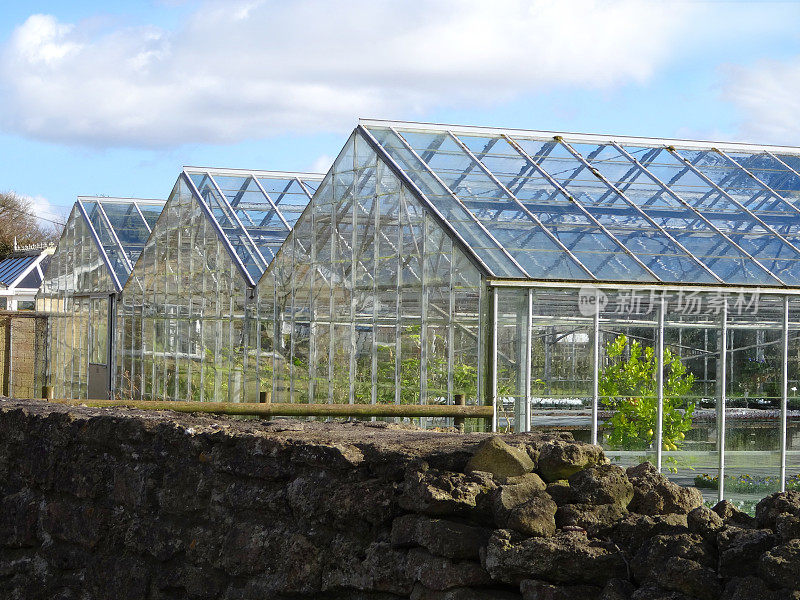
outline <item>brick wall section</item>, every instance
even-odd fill
[[[47,316],[35,313],[3,311],[0,315],[0,389],[4,395],[19,398],[41,397],[46,371]]]

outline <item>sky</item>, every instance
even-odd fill
[[[800,145],[800,1],[747,2],[738,0],[408,0],[141,0],[137,2],[109,0],[33,1],[4,3],[0,10],[0,191],[12,191],[31,199],[34,212],[43,219],[63,221],[78,194],[166,199],[183,165],[294,171],[326,171],[360,117],[560,131]]]

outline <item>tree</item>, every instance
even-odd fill
[[[31,201],[13,192],[1,192],[0,197],[0,258],[4,257],[12,251],[15,237],[19,246],[43,243],[55,243],[60,237],[62,226],[54,224],[50,226],[42,225],[34,213]]]
[[[625,352],[629,342],[625,335],[620,335],[606,345],[606,356],[610,362],[599,375],[599,390],[604,406],[613,411],[609,424],[612,430],[608,440],[609,444],[616,449],[639,450],[650,447],[654,439],[657,426],[657,361],[652,347],[643,348],[638,341],[631,341],[629,356],[625,359]],[[688,374],[679,357],[665,347],[664,356],[663,421],[662,440],[664,449],[677,450],[691,426],[695,404],[685,400],[694,382],[694,374]]]

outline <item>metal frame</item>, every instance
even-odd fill
[[[395,127],[399,126],[423,132],[438,131],[444,132],[450,130],[474,136],[494,136],[504,134],[540,141],[549,141],[558,136],[571,139],[576,143],[599,144],[607,144],[614,140],[625,144],[646,147],[657,147],[672,146],[684,149],[697,150],[713,150],[718,148],[736,151],[759,153],[775,152],[800,156],[800,148],[791,146],[765,145],[747,143],[703,141],[680,139],[642,137],[633,136],[590,134],[582,133],[471,126],[434,123],[370,119],[360,118],[358,126]]]
[[[665,318],[666,304],[664,295],[662,294],[660,300],[660,305],[658,308],[658,319],[656,339],[656,352],[657,358],[656,375],[657,397],[656,438],[655,437],[656,451],[656,466],[659,472],[662,468],[663,440],[664,381],[665,323],[664,325]]]
[[[774,278],[780,283],[785,285],[785,283],[736,242],[726,233],[715,225],[705,216],[665,183],[657,176],[649,170],[637,159],[621,146],[615,142],[611,142],[611,146],[613,147],[662,188],[663,192],[670,195],[682,205],[690,210],[700,219],[732,245],[746,257],[750,259],[755,266]]]
[[[502,287],[581,288],[587,287],[612,290],[622,288],[636,290],[647,290],[655,288],[668,292],[676,292],[681,290],[735,293],[752,293],[756,291],[763,295],[785,295],[796,296],[800,295],[800,287],[749,286],[739,284],[721,285],[715,285],[692,283],[683,284],[650,282],[589,282],[535,279],[527,280],[517,279],[487,278],[487,283],[493,286]]]
[[[212,211],[188,174],[184,172],[180,175],[188,186],[190,191],[195,198],[208,219],[212,224],[217,234],[229,253],[231,258],[250,287],[255,287],[256,283],[251,276],[238,254],[233,247],[228,237],[218,222]]]
[[[722,501],[725,497],[724,485],[725,465],[727,383],[728,331],[728,308],[727,299],[724,300],[720,314],[717,369],[716,385],[717,391],[717,419],[716,423],[717,431],[718,467],[718,500]]]
[[[770,225],[764,221],[743,204],[737,200],[693,164],[686,158],[681,155],[673,148],[666,148],[670,153],[684,164],[718,193],[733,203],[739,208],[745,212],[767,231],[783,242],[800,256],[800,249],[787,239]],[[780,280],[777,276],[773,274],[776,279]],[[717,149],[717,153],[721,152]],[[778,196],[779,199],[783,199]]]
[[[392,133],[404,144],[406,148],[420,163],[428,173],[459,206],[461,206],[472,219],[475,225],[491,240],[496,244],[498,250],[507,257],[512,264],[526,277],[530,277],[530,275],[508,251],[474,215],[464,203],[441,179],[428,165],[411,146],[403,136],[395,129],[391,128]],[[426,203],[433,205],[426,197]]]
[[[726,159],[761,186],[766,191],[770,193],[775,198],[788,207],[797,214],[800,214],[800,209],[779,194],[748,169],[740,163],[720,149],[715,148],[716,152]]]
[[[603,148],[615,148],[626,161],[633,163],[624,179],[641,170],[662,189],[653,198],[665,193],[678,202],[686,214],[672,216],[667,209],[663,218],[674,216],[704,227],[715,237],[709,240],[712,246],[726,244],[737,252],[731,258],[742,261],[761,276],[761,283],[787,285],[785,281],[746,250],[708,216],[695,208],[678,193],[671,189],[672,182],[664,183],[652,170],[652,163],[661,151],[669,152],[682,167],[681,174],[690,172],[699,177],[713,190],[724,195],[742,211],[745,219],[759,225],[767,243],[771,240],[778,241],[800,255],[800,245],[796,245],[747,206],[736,200],[711,180],[697,167],[682,156],[668,140],[574,134],[554,135],[550,133],[507,129],[463,127],[368,120],[361,120],[356,130],[363,133],[386,159],[388,154],[370,132],[371,127],[391,137],[415,164],[410,168],[432,178],[433,185],[440,186],[445,195],[463,209],[480,230],[477,235],[488,235],[494,244],[487,242],[487,252],[494,252],[499,240],[492,233],[493,222],[480,217],[481,205],[464,201],[438,176],[437,169],[430,166],[420,154],[437,151],[443,141],[450,139],[471,163],[464,170],[463,177],[477,168],[499,188],[527,219],[537,225],[536,233],[541,232],[563,252],[564,258],[584,272],[593,281],[613,281],[598,276],[598,268],[602,268],[615,255],[625,255],[652,279],[665,282],[672,278],[657,275],[638,255],[596,217],[583,200],[579,200],[540,164],[543,157],[532,158],[521,146],[519,140],[525,139],[542,143],[548,148],[547,155],[559,144],[580,164],[572,177],[582,169],[586,169],[597,177],[608,189],[603,197],[612,195],[619,198],[641,221],[639,226],[651,231],[676,250],[675,260],[688,260],[718,284],[726,284],[715,268],[717,248],[712,247],[706,252],[710,255],[702,258],[658,221],[659,215],[652,215],[627,196],[631,181],[622,190],[612,182],[586,158],[572,147],[571,143],[598,144],[597,153]],[[561,195],[598,229],[595,233],[604,235],[613,245],[608,248],[609,258],[595,269],[588,268],[571,248],[571,243],[563,242],[527,203],[520,202],[518,194],[507,186],[488,168],[484,158],[490,155],[493,142],[502,139],[529,165],[530,171],[521,170],[514,179],[520,186],[533,170],[555,188],[545,204],[557,195]],[[713,150],[727,157],[723,149],[758,152],[762,156],[775,156],[768,152],[775,150],[795,155],[800,154],[800,149],[734,144],[688,143],[678,144],[683,149],[698,149],[705,152]],[[404,136],[404,131],[434,135],[436,148],[427,150],[414,148]],[[479,157],[473,152],[461,138],[465,136],[489,136],[489,141]],[[654,150],[647,155],[651,158],[646,166],[627,151],[621,144],[635,144]],[[500,244],[500,250],[505,257],[515,259],[508,266],[518,270],[521,266],[515,254]],[[409,181],[413,190],[416,186],[410,180],[415,177],[413,173],[406,174],[403,169],[395,164],[399,175]],[[477,255],[484,251],[476,249],[472,252],[477,263],[490,262],[488,254],[482,258]],[[761,185],[776,197],[779,202],[789,203],[762,181]],[[522,278],[529,279],[542,276],[538,273],[531,273],[523,268]],[[452,149],[448,149],[444,154],[461,155]],[[741,167],[738,172],[744,175],[750,172]],[[445,224],[451,232],[455,229],[444,219]],[[425,204],[438,214],[430,202]],[[573,232],[580,240],[583,233]],[[664,265],[668,270],[670,266],[667,261]],[[796,212],[800,213],[800,208],[792,208]],[[497,157],[505,158],[501,152]],[[623,270],[619,275],[626,277]]]
[[[598,421],[599,399],[599,379],[600,357],[600,337],[601,333],[600,326],[600,295],[601,291],[598,287],[595,291],[595,309],[593,319],[593,351],[592,376],[593,390],[591,424],[591,444],[598,444]]]
[[[788,360],[789,338],[789,297],[784,295],[783,300],[781,351],[782,364],[781,381],[780,446],[780,492],[785,491],[786,485],[787,436],[788,426]]]
[[[605,185],[632,208],[658,231],[699,266],[721,284],[723,280],[715,273],[701,260],[666,230],[662,227],[634,202],[629,198],[594,167],[579,153],[567,142],[560,138],[556,138],[556,141],[569,151],[568,152]],[[660,277],[656,279],[663,281]]]
[[[474,251],[464,239],[452,226],[449,222],[413,181],[368,130],[359,125],[356,130],[368,143],[380,158],[419,201],[425,209],[430,210],[437,219],[439,223],[452,237],[466,255],[484,275],[491,276],[496,275],[488,266]]]
[[[115,245],[124,258],[124,263],[128,268],[128,275],[132,272],[134,265],[128,257],[126,249],[121,242],[111,221],[101,203],[118,204],[133,204],[149,235],[153,233],[138,205],[165,207],[166,200],[113,197],[78,196],[76,203],[98,247],[119,293],[128,281],[120,281],[110,262],[104,247],[83,203],[88,202],[93,202],[97,204],[101,219],[110,231]],[[143,245],[147,242],[143,240]]]
[[[475,156],[462,141],[455,136],[451,131],[446,132],[456,143],[502,191],[503,193],[507,195],[532,222],[542,229],[546,236],[548,237],[593,280],[598,280],[592,271],[585,266],[575,254],[564,245],[559,238],[548,229],[534,213],[533,213],[507,188],[497,178],[485,165],[482,161]],[[454,198],[456,195],[451,192]]]
[[[606,235],[619,246],[622,251],[626,254],[637,264],[652,276],[656,281],[660,281],[659,277],[642,261],[632,252],[592,214],[579,202],[556,180],[546,171],[512,138],[505,134],[502,134],[502,138],[506,140],[517,152],[563,196],[569,200],[575,206]]]
[[[101,255],[118,292],[122,290],[123,288],[115,272],[108,256],[98,234],[92,224],[88,214],[80,199],[76,203],[76,204],[87,225]]]

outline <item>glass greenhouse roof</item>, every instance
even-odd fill
[[[370,143],[485,268],[491,277],[525,279],[688,283],[785,286],[800,286],[800,149],[795,148],[543,132],[362,120],[358,129]]]
[[[310,200],[323,178],[320,174],[185,167],[184,172],[194,186],[194,191],[226,237],[240,266],[248,274],[251,285],[255,285],[274,257]]]
[[[165,204],[165,200],[95,197],[79,197],[76,205],[85,220],[118,289],[122,289],[151,232],[153,227]]]

